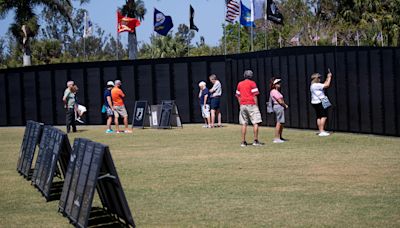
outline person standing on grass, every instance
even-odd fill
[[[72,131],[75,132],[77,131],[75,121],[75,106],[76,104],[75,93],[73,92],[74,88],[74,82],[72,81],[68,81],[67,84],[67,88],[65,89],[63,97],[64,107],[66,110],[66,127],[67,133],[71,133],[70,132],[72,126]]]
[[[114,82],[110,81],[107,82],[107,87],[104,92],[104,102],[105,100],[104,107],[106,108],[105,113],[107,117],[107,128],[106,133],[113,133],[111,126],[114,115],[114,108],[112,100],[111,90],[112,90],[114,86]]]
[[[276,118],[275,136],[273,142],[274,143],[281,143],[285,142],[285,141],[282,136],[283,129],[285,122],[285,111],[288,107],[288,106],[285,102],[283,96],[280,91],[281,89],[281,80],[282,79],[273,77],[270,81],[270,96],[272,103],[273,110],[275,114]]]
[[[125,107],[123,99],[124,99],[125,95],[121,89],[122,88],[120,88],[122,84],[120,80],[116,80],[114,84],[114,88],[111,90],[111,94],[114,110],[114,120],[116,128],[116,132],[119,133],[124,133],[122,132],[128,133],[132,133],[132,130],[128,129],[128,116],[127,111]],[[119,128],[118,117],[122,116],[125,127],[125,131],[120,131]]]
[[[321,83],[321,76],[319,73],[315,73],[311,75],[311,81],[310,89],[311,95],[311,103],[313,107],[315,110],[317,118],[317,124],[319,132],[318,135],[322,137],[331,135],[327,132],[325,130],[325,126],[327,118],[327,109],[325,109],[322,105],[322,99],[326,98],[327,97],[324,92],[324,89],[326,89],[330,87],[331,82],[332,78],[332,74],[328,68],[329,73],[327,74],[327,78],[324,83]]]
[[[209,128],[211,127],[210,120],[210,100],[209,98],[210,94],[205,82],[203,81],[202,80],[199,84],[200,91],[199,92],[199,101],[201,108],[202,116],[205,122],[205,125],[202,127]]]
[[[258,100],[257,96],[259,95],[259,91],[255,82],[251,80],[253,76],[253,72],[250,70],[246,70],[244,73],[244,77],[245,79],[238,84],[236,92],[236,96],[240,105],[239,121],[242,126],[241,131],[242,140],[241,145],[243,147],[247,146],[246,137],[247,126],[250,120],[253,126],[254,139],[253,146],[259,146],[263,145],[258,141],[258,133],[259,125],[262,121],[261,114],[259,110],[258,104]]]
[[[215,123],[215,119],[217,116],[218,120],[218,124],[217,127],[221,127],[222,126],[221,119],[220,104],[220,100],[222,93],[222,86],[220,82],[215,74],[213,74],[209,76],[209,80],[212,82],[213,86],[209,91],[211,94],[210,98],[211,118],[211,128],[213,128]]]

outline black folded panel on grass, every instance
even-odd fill
[[[23,139],[19,154],[19,157],[17,165],[17,171],[27,179],[29,180],[33,171],[32,167],[32,163],[35,155],[36,147],[40,141],[43,129],[43,124],[33,121],[27,121],[27,122]]]
[[[58,199],[61,192],[61,188],[63,183],[62,177],[65,177],[66,172],[72,151],[67,134],[58,129],[51,126],[44,126],[43,132],[39,146],[39,150],[34,170],[32,176],[32,184],[39,189],[39,191],[43,194],[47,201],[54,199]],[[58,182],[54,182],[55,175],[59,175],[60,181]]]
[[[60,201],[59,204],[59,211],[70,220],[71,223],[78,227],[87,227],[90,222],[97,222],[96,214],[92,208],[92,204],[95,191],[96,188],[102,205],[102,210],[108,214],[110,219],[107,223],[123,224],[127,226],[135,227],[134,221],[132,216],[109,150],[108,146],[85,139],[81,138],[75,139],[70,162],[68,166]]]

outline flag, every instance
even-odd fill
[[[197,31],[197,32],[199,31],[198,27],[194,24],[194,13],[195,13],[193,8],[190,4],[190,29],[193,30]]]
[[[379,33],[376,38],[377,41],[383,41],[383,37],[382,32],[379,32]]]
[[[297,34],[293,37],[292,37],[290,41],[292,44],[296,44],[298,47],[300,44],[300,34],[299,33]]]
[[[85,11],[84,16],[84,25],[83,38],[88,38],[86,37],[92,36],[93,30],[93,26],[91,21],[87,13]]]
[[[234,23],[233,22],[237,17],[240,13],[240,7],[239,3],[235,0],[232,0],[228,1],[226,8],[227,7],[226,17],[225,20],[230,23]]]
[[[117,15],[118,27],[117,29],[118,33],[125,32],[134,32],[136,27],[137,27],[140,25],[140,21],[139,20],[135,18],[125,17],[120,13],[122,12],[117,11]]]
[[[357,42],[357,46],[360,46],[360,36],[358,30],[356,33],[355,39]]]
[[[280,12],[273,0],[267,0],[267,19],[275,23],[279,24],[283,24],[283,16]]]
[[[166,36],[171,29],[173,28],[173,24],[171,16],[166,16],[160,11],[155,8],[154,9],[154,31],[161,35]]]
[[[241,11],[240,24],[247,27],[254,26],[254,18],[252,18],[252,14],[250,9],[248,8],[241,2]]]
[[[265,0],[253,0],[254,2],[254,19],[256,20],[264,18],[265,14],[264,10],[264,6]]]
[[[319,41],[320,39],[320,38],[317,34],[311,39],[314,41]]]
[[[355,40],[358,41],[360,40],[360,37],[358,31],[356,31]]]

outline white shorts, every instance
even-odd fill
[[[204,118],[209,118],[210,116],[210,105],[207,104],[204,106],[205,105],[201,105],[201,110],[203,119]]]

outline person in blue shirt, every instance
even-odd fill
[[[201,108],[202,117],[204,118],[205,124],[203,127],[206,128],[211,128],[210,117],[210,93],[207,87],[206,88],[206,83],[203,81],[202,80],[199,84],[200,91],[199,92],[199,101]]]
[[[112,81],[108,81],[107,84],[107,86],[104,92],[104,101],[105,113],[107,117],[107,128],[106,133],[113,133],[111,126],[114,115],[114,109],[112,101],[111,90],[112,90],[114,86],[114,82]]]

